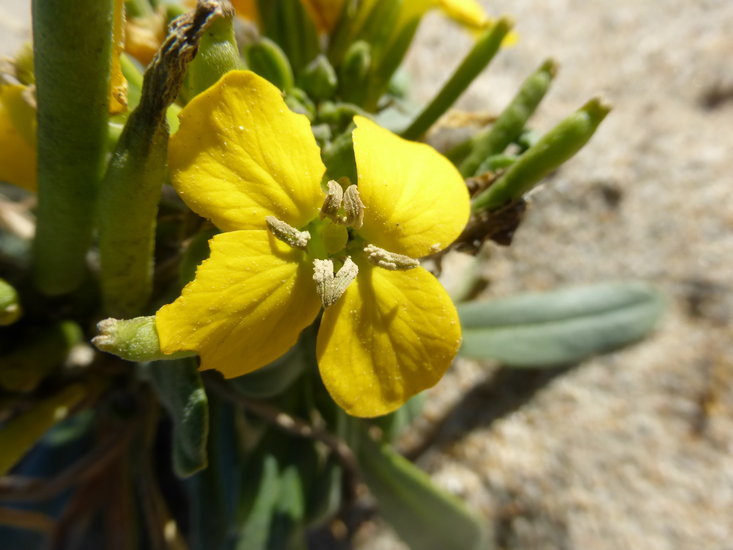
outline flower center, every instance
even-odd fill
[[[272,216],[266,218],[267,227],[276,238],[294,248],[304,251],[313,263],[316,288],[325,309],[330,306],[342,296],[359,271],[357,264],[351,259],[351,254],[361,254],[372,264],[385,269],[394,270],[407,270],[419,266],[419,260],[407,256],[387,251],[364,241],[358,234],[357,230],[363,226],[365,208],[356,185],[347,185],[345,189],[340,183],[333,180],[328,182],[326,196],[318,218],[314,219],[301,231]],[[335,271],[334,261],[339,268]]]

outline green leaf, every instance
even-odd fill
[[[549,367],[573,364],[596,354],[613,351],[640,340],[653,329],[664,308],[663,298],[655,288],[642,282],[614,282],[561,290],[548,293],[531,293],[488,302],[473,302],[457,305],[463,328],[463,343],[461,355],[478,359],[494,359],[509,367]]]
[[[254,454],[245,481],[247,485],[243,493],[248,493],[244,507],[245,514],[241,519],[242,527],[236,545],[236,550],[289,550],[298,546],[298,542],[303,540],[303,533],[305,510],[305,485],[310,481],[301,472],[298,462],[302,455],[303,441],[293,441],[281,434],[271,432]]]
[[[183,359],[142,365],[143,375],[154,387],[160,400],[168,412],[173,422],[173,464],[176,474],[180,477],[187,477],[207,467],[208,462],[207,449],[207,441],[209,426],[208,400],[194,359]]]
[[[435,486],[427,475],[386,444],[376,444],[364,431],[358,457],[364,480],[377,501],[382,517],[393,526],[400,537],[413,549],[426,550],[486,550],[490,548],[483,522],[458,499]]]

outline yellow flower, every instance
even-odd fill
[[[418,13],[422,14],[432,8],[439,7],[449,16],[458,22],[472,28],[483,28],[491,24],[491,20],[487,16],[476,0],[403,0],[403,10],[410,13]],[[300,0],[321,33],[329,33],[333,30],[339,19],[343,10],[346,0]],[[233,0],[233,4],[238,13],[247,20],[257,21],[257,11],[256,0]],[[381,0],[362,0],[363,12],[368,13],[376,2]]]
[[[225,231],[211,239],[211,254],[177,300],[156,312],[156,324],[163,353],[191,350],[201,355],[201,369],[217,369],[229,378],[245,374],[271,362],[293,346],[302,330],[313,322],[325,306],[317,341],[317,358],[323,382],[335,401],[351,415],[377,416],[395,410],[411,396],[435,384],[452,362],[460,343],[460,326],[455,308],[441,284],[414,260],[445,248],[460,234],[469,217],[469,200],[464,181],[450,162],[425,144],[407,142],[365,118],[356,116],[353,136],[358,186],[329,182],[325,196],[321,183],[325,170],[307,118],[289,111],[278,89],[249,71],[232,71],[215,85],[192,100],[180,114],[180,130],[171,138],[169,158],[172,184],[190,207]]]
[[[0,181],[8,182],[31,191],[36,191],[35,109],[26,100],[27,87],[20,84],[6,84],[0,86]]]

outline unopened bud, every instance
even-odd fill
[[[111,353],[125,360],[143,362],[167,359],[173,359],[195,355],[195,352],[185,351],[167,355],[161,351],[154,316],[130,318],[129,320],[109,318],[101,321],[97,324],[98,335],[92,339],[92,344],[102,351]]]

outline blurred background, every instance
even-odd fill
[[[560,63],[559,75],[531,124],[543,132],[600,91],[615,107],[589,145],[534,193],[529,212],[509,249],[490,244],[485,299],[588,282],[635,278],[654,282],[667,294],[669,306],[663,323],[649,341],[564,371],[511,371],[463,359],[430,394],[424,415],[402,443],[402,450],[428,471],[439,484],[483,512],[501,549],[695,549],[730,550],[733,538],[733,40],[733,3],[729,0],[498,0],[481,2],[494,16],[505,12],[515,18],[520,41],[502,52],[456,107],[488,115],[499,113],[524,78],[548,56]],[[416,101],[424,100],[436,91],[468,48],[472,37],[437,14],[425,18],[407,65]],[[0,55],[12,55],[29,36],[30,1],[0,0]],[[358,546],[363,549],[401,548],[384,526],[376,521],[363,529]],[[458,257],[448,267],[447,280],[464,265]]]

